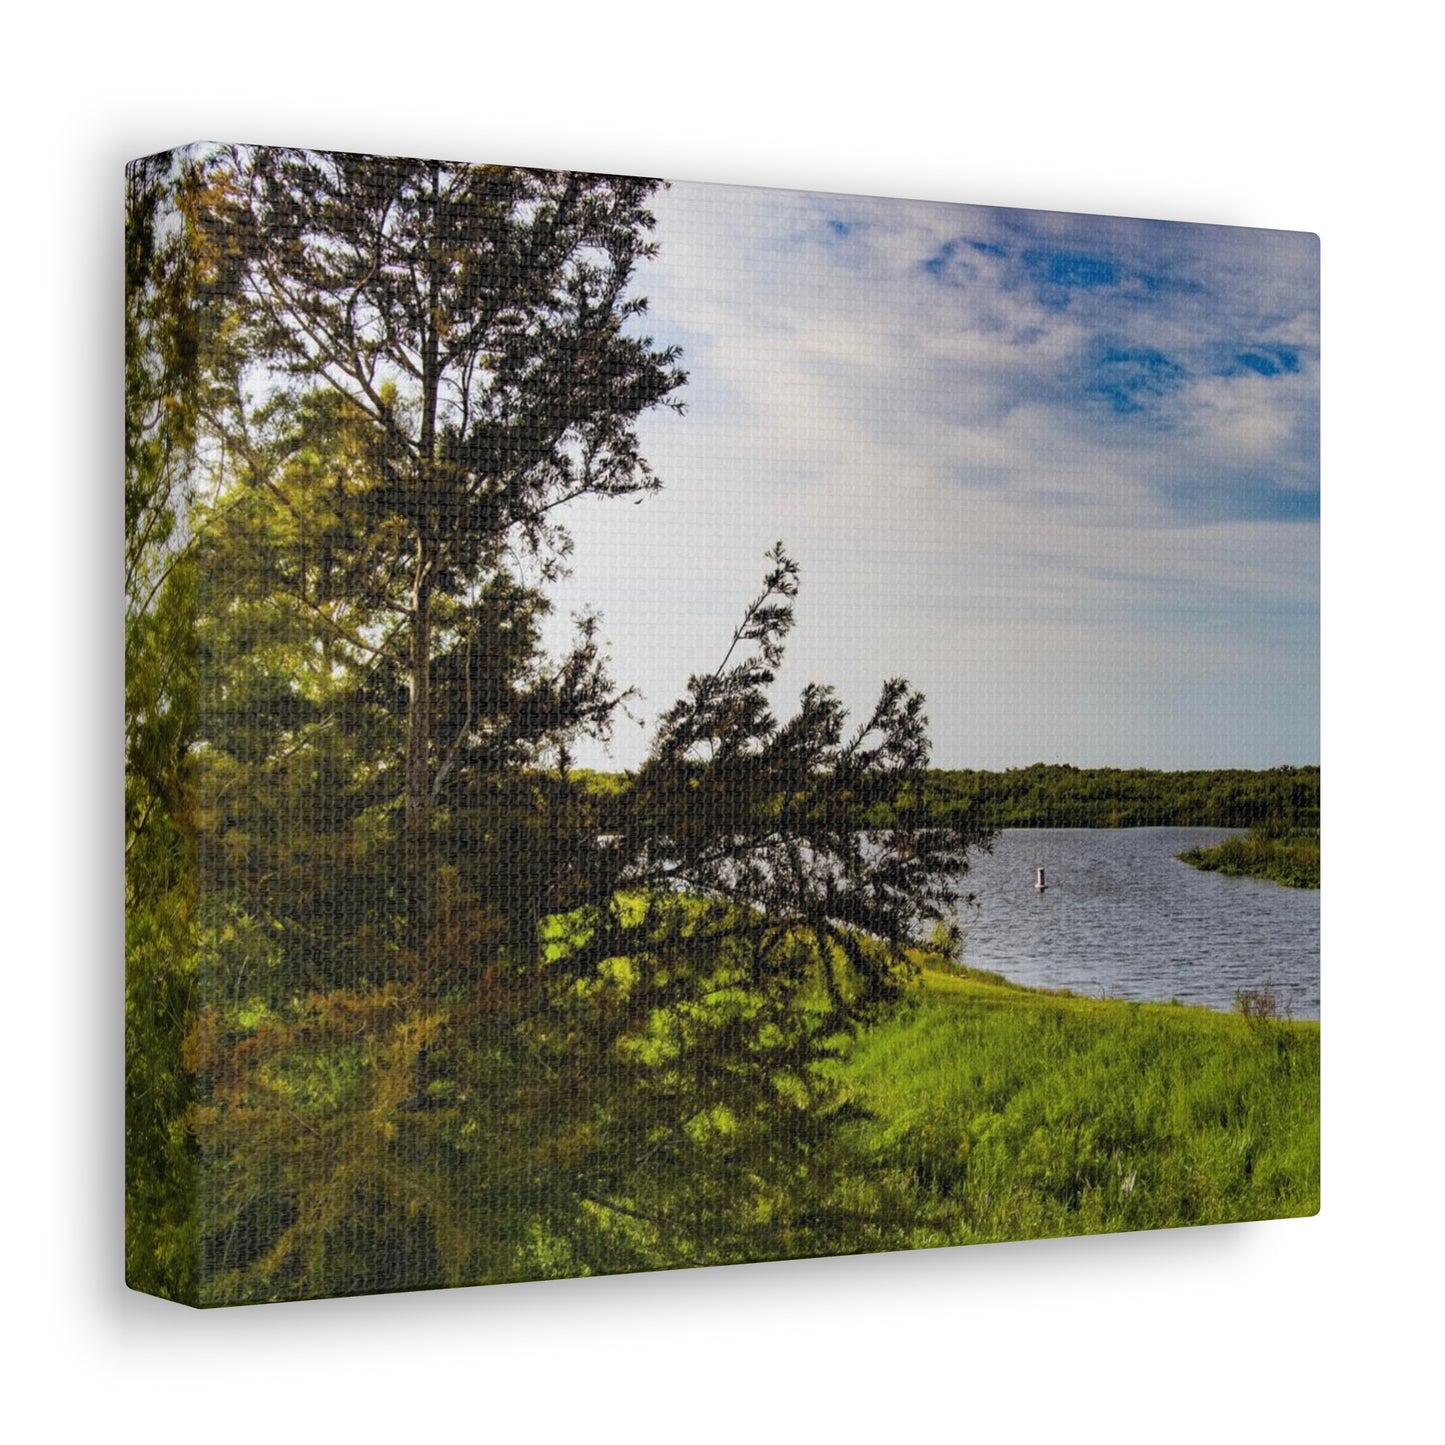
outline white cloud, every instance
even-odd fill
[[[667,487],[641,509],[590,507],[572,517],[578,554],[562,603],[602,607],[619,677],[639,683],[654,714],[721,645],[761,573],[761,551],[782,536],[804,567],[798,630],[784,681],[831,680],[860,709],[884,676],[902,673],[930,686],[939,761],[987,764],[1059,737],[1069,715],[1098,762],[1114,727],[1113,762],[1228,761],[1256,764],[1317,756],[1317,526],[1292,501],[1318,487],[1314,239],[1285,234],[679,184],[658,201],[660,254],[639,280],[651,302],[648,329],[685,347],[688,415],[645,418],[644,447]],[[1117,696],[1147,683],[1153,699],[1148,757]],[[1281,359],[1270,377],[1234,360],[1242,348],[1271,348]],[[937,277],[923,267],[953,243]],[[616,755],[636,762],[636,740]]]

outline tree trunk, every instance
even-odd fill
[[[419,544],[412,596],[412,616],[404,790],[405,832],[409,846],[416,847],[429,835],[432,810],[430,767],[430,742],[431,702],[430,691],[432,566],[425,548]]]
[[[423,529],[417,541],[413,590],[407,749],[404,783],[406,834],[410,847],[429,833],[431,820],[430,727],[431,594],[435,557]],[[431,164],[431,202],[426,285],[427,313],[422,322],[422,388],[419,445],[420,472],[418,477],[426,503],[432,503],[439,382],[439,324],[436,301],[440,286],[440,263],[436,231],[440,192],[440,166]]]
[[[412,949],[421,949],[435,922],[435,876],[431,845],[432,804],[430,754],[431,706],[430,682],[432,567],[424,547],[419,544],[412,597],[413,617],[409,665],[410,676],[403,786],[404,803],[403,868],[406,903],[405,938]]]

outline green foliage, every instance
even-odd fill
[[[197,1158],[184,1121],[194,1093],[180,1050],[191,1017],[196,968],[194,914],[199,883],[194,828],[194,770],[190,750],[197,726],[199,689],[194,628],[198,576],[184,536],[195,433],[201,330],[196,314],[194,257],[181,209],[194,175],[168,153],[132,164],[126,176],[125,639],[125,963],[126,1279],[136,1288],[178,1299],[193,1299],[197,1288]]]
[[[1214,846],[1188,850],[1178,855],[1182,860],[1197,868],[1234,877],[1257,877],[1271,880],[1290,887],[1318,889],[1320,885],[1320,838],[1318,829],[1299,829],[1277,820],[1269,820],[1252,828],[1247,838],[1231,837]]]
[[[1002,771],[931,769],[923,782],[922,805],[934,824],[996,830],[1004,828],[1187,826],[1248,827],[1262,824],[1288,831],[1318,829],[1320,801],[1320,769],[1316,766],[1170,772],[1038,764]],[[876,804],[867,815],[870,827],[891,827],[895,817],[889,807]],[[590,774],[590,785],[599,789],[622,786],[620,775]]]
[[[560,658],[542,648],[547,586],[566,552],[562,508],[577,497],[641,495],[658,484],[637,449],[634,420],[681,384],[675,353],[637,335],[632,268],[650,253],[647,180],[240,148],[210,157],[188,208],[211,334],[199,364],[194,451],[207,498],[189,509],[194,651],[203,683],[191,746],[194,844],[205,888],[187,917],[197,963],[183,1071],[195,1086],[184,1139],[201,1149],[200,1298],[215,1303],[763,1257],[815,1247],[848,1112],[831,1067],[850,1036],[900,996],[915,931],[944,917],[975,830],[934,826],[919,809],[928,746],[921,698],[895,680],[855,730],[828,688],[807,687],[795,716],[777,719],[766,700],[792,619],[798,570],[779,547],[719,666],[692,679],[635,777],[574,776],[568,754],[579,735],[603,736],[623,695],[609,678],[594,618]],[[888,839],[866,838],[867,813],[883,806],[899,819]]]
[[[930,813],[940,824],[965,819],[993,829],[1070,827],[1093,828],[1184,826],[1247,827],[1267,819],[1285,819],[1289,827],[1318,827],[1321,771],[1317,766],[1167,772],[1143,769],[1079,768],[1068,765],[1035,765],[998,772],[974,770],[935,770],[928,775],[925,798]],[[872,818],[876,826],[886,826],[890,819],[882,809]]]
[[[180,1053],[193,1011],[196,966],[194,918],[199,883],[194,826],[194,769],[187,749],[196,725],[197,683],[191,624],[194,616],[195,575],[193,563],[172,569],[152,610],[129,627],[127,695],[130,726],[126,784],[127,821],[125,946],[127,1279],[134,1287],[174,1298],[191,1298],[195,1289],[197,1173],[184,1118],[192,1100],[191,1080]]]
[[[969,838],[922,824],[870,843],[859,830],[868,806],[915,790],[928,753],[918,698],[895,682],[851,735],[830,693],[810,687],[796,717],[779,723],[763,701],[792,618],[795,569],[779,548],[763,591],[747,610],[722,667],[697,679],[665,720],[649,762],[625,788],[598,789],[561,771],[501,769],[438,821],[433,923],[414,945],[399,921],[409,901],[395,889],[396,841],[383,830],[369,841],[348,822],[344,848],[308,826],[307,778],[287,784],[263,831],[230,842],[232,823],[276,782],[258,775],[202,829],[208,850],[282,848],[295,855],[283,870],[266,860],[229,873],[228,907],[213,917],[204,939],[206,1005],[189,1047],[204,1095],[191,1117],[211,1163],[203,1241],[208,1301],[243,1300],[759,1258],[819,1250],[836,1221],[840,1129],[850,1113],[832,1065],[858,1026],[882,1015],[911,971],[906,946],[920,926],[945,914]],[[346,882],[333,895],[320,880],[341,874]]]
[[[634,267],[652,253],[648,179],[264,148],[232,148],[216,161],[224,191],[203,218],[213,251],[236,259],[238,281],[229,349],[211,387],[213,421],[248,485],[272,488],[304,548],[291,553],[293,599],[331,633],[330,644],[359,650],[406,690],[393,704],[404,739],[396,775],[413,849],[411,927],[424,928],[431,905],[425,858],[434,810],[466,783],[470,768],[495,768],[507,751],[561,747],[580,732],[602,732],[618,700],[602,667],[593,622],[583,621],[575,649],[525,701],[494,695],[510,678],[492,653],[506,638],[495,609],[499,584],[517,591],[512,557],[523,551],[551,578],[569,545],[558,510],[582,497],[631,497],[659,485],[638,447],[635,420],[683,384],[676,353],[635,332],[646,303],[629,292]]]

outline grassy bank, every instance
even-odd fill
[[[897,1221],[909,1245],[954,1244],[1307,1215],[1319,1208],[1319,1026],[1181,1007],[1095,1000],[1020,989],[986,975],[926,972],[915,1000],[894,1019],[862,1036],[844,1068],[857,1100],[873,1115],[851,1127],[858,1168],[850,1173],[850,1207],[864,1215]]]
[[[1318,830],[1296,830],[1281,833],[1255,827],[1247,837],[1231,837],[1212,847],[1191,849],[1178,855],[1181,860],[1197,868],[1230,876],[1247,876],[1268,879],[1290,887],[1318,889],[1320,885],[1320,838]]]
[[[502,1021],[467,1052],[434,1046],[455,1004],[394,983],[366,994],[277,1003],[228,996],[189,1043],[215,1091],[191,1116],[206,1151],[203,1304],[304,1297],[311,1288],[282,1251],[302,1217],[293,1202],[297,1178],[314,1179],[328,1211],[315,1228],[353,1271],[376,1256],[394,1275],[353,1274],[347,1290],[525,1279],[1308,1215],[1319,1208],[1319,1025],[1278,1020],[1265,989],[1241,996],[1248,1014],[1094,999],[1027,989],[924,953],[903,1001],[855,1036],[828,1035],[842,1052],[821,1062],[782,1032],[783,1013],[757,1032],[760,1068],[728,1092],[690,1090],[699,1058],[770,999],[725,977],[689,1011],[655,1009],[655,959],[613,955],[556,993],[521,998],[532,1017]],[[593,940],[581,913],[547,920],[546,965],[559,965]],[[565,1135],[515,1127],[514,1093],[520,1086],[570,1125]],[[592,1054],[566,1003],[602,995],[611,1033]],[[255,1138],[244,1177],[216,1143],[241,1127]],[[374,1222],[391,1199],[417,1227],[385,1234]],[[245,1068],[219,1073],[215,1040],[248,1051]],[[696,900],[674,900],[677,927],[703,918]],[[822,990],[792,1016],[828,1013]],[[640,924],[644,900],[625,896],[621,913]],[[362,1254],[355,1233],[369,1226],[381,1243]],[[506,997],[485,995],[494,1022]]]

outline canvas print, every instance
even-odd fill
[[[126,171],[126,1277],[133,1287],[202,1307],[1303,1216],[1319,1209],[1319,243],[1309,234],[246,145],[202,144],[135,161]]]

